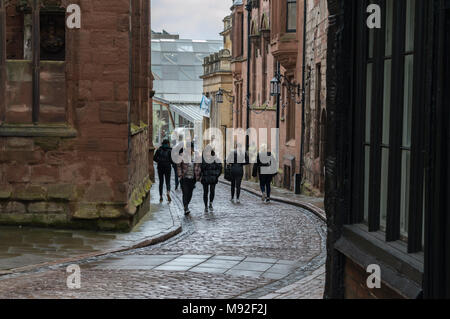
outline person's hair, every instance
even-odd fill
[[[164,139],[162,143],[164,145],[169,145],[170,147],[170,141],[168,139]]]

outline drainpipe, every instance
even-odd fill
[[[247,39],[247,100],[246,104],[247,108],[247,113],[246,126],[247,130],[249,129],[250,125],[250,96],[251,98],[250,91],[250,67],[251,57],[250,59],[251,53],[251,38],[250,36],[251,20],[252,4],[250,0],[247,0],[247,3],[245,7],[248,13],[247,18],[247,34],[248,32]],[[246,150],[248,153],[249,149],[249,135],[246,135]]]
[[[301,194],[301,187],[303,183],[304,173],[304,147],[305,125],[305,75],[306,67],[305,69],[306,55],[306,37],[307,17],[306,19],[307,13],[307,0],[304,0],[303,3],[304,8],[303,23],[303,37],[302,60],[302,127],[301,132],[300,163],[300,174],[296,178],[296,194]]]

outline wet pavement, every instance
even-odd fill
[[[180,226],[180,220],[157,201],[157,185],[152,188],[151,210],[133,229],[130,233],[115,233],[72,230],[57,230],[38,228],[0,227],[0,271],[5,270],[44,263],[99,252],[122,249],[136,245],[142,242],[166,233],[172,229]]]
[[[172,192],[173,202],[170,207],[175,208],[183,227],[182,233],[158,245],[108,255],[77,262],[81,269],[81,289],[71,290],[66,287],[66,265],[48,267],[37,271],[0,277],[0,298],[322,298],[325,274],[323,270],[326,257],[326,229],[324,221],[316,215],[304,209],[288,204],[273,202],[269,205],[262,202],[260,198],[247,192],[241,193],[241,204],[231,203],[229,186],[222,184],[217,185],[214,212],[204,213],[201,185],[197,184],[191,206],[192,216],[184,217],[181,207],[181,191]],[[161,208],[168,210],[169,206],[165,202]]]

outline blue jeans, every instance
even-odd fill
[[[271,188],[271,184],[273,177],[273,175],[260,175],[259,180],[260,178],[260,186],[262,193],[268,192],[266,194],[268,198],[270,198]]]

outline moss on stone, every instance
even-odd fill
[[[40,186],[36,186],[30,185],[29,186],[17,188],[14,191],[12,195],[13,199],[21,200],[26,201],[42,201],[46,200],[46,197],[47,191],[44,187]]]
[[[100,213],[96,206],[97,205],[89,204],[81,204],[74,213],[73,216],[74,219],[84,219],[89,220],[96,219],[100,218]]]
[[[43,150],[47,152],[48,151],[53,151],[58,149],[59,148],[60,140],[59,138],[42,137],[38,137],[34,139],[35,145],[39,147]]]
[[[67,201],[75,199],[76,195],[75,196],[74,186],[70,184],[54,184],[56,185],[52,185],[48,186],[48,198],[51,199],[59,200],[63,200]]]
[[[120,217],[122,216],[122,212],[118,208],[112,207],[106,207],[101,210],[100,215],[101,218],[111,219],[115,219]]]
[[[1,186],[0,187],[0,199],[9,199],[11,197],[12,193],[12,187],[10,186],[5,186],[7,187]]]

